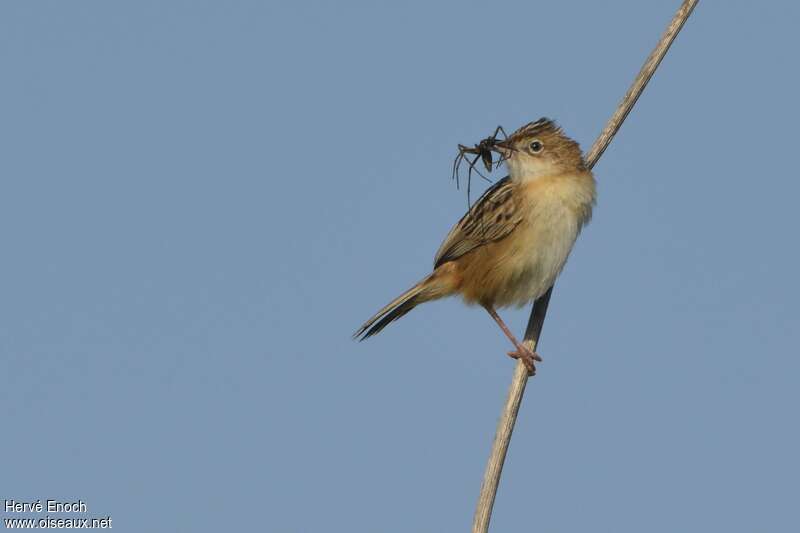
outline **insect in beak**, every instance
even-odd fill
[[[489,150],[485,150],[480,152],[481,159],[487,172],[492,172],[493,160],[491,150],[490,148]]]
[[[468,206],[470,203],[470,189],[472,173],[473,171],[484,180],[491,182],[491,180],[482,174],[476,167],[477,161],[481,161],[486,171],[490,172],[495,168],[499,167],[502,162],[509,156],[513,149],[508,143],[508,139],[506,134],[502,127],[499,125],[493,134],[471,147],[460,144],[458,146],[458,154],[453,163],[452,178],[459,187],[459,168],[465,160],[469,168],[467,175],[467,198]],[[494,162],[493,153],[500,154],[498,161]],[[501,142],[497,137],[501,132],[505,138]],[[467,155],[475,157],[468,160]]]

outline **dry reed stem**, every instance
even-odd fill
[[[473,521],[472,533],[487,533],[498,486],[508,448],[528,378],[527,368],[519,360],[516,365],[506,401],[499,420],[494,441],[485,472]],[[586,156],[587,165],[592,168],[610,143],[631,110],[679,32],[697,4],[699,0],[684,0],[658,43],[646,60],[643,66],[612,116]],[[524,337],[524,342],[533,350],[538,343],[552,292],[552,287],[534,303]]]

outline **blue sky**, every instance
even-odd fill
[[[17,2],[0,6],[0,64],[3,68],[0,175],[0,349],[2,418],[0,498],[85,500],[92,516],[111,515],[119,531],[436,532],[468,529],[496,422],[513,369],[506,340],[484,312],[451,300],[426,304],[366,343],[354,343],[349,336],[373,312],[428,272],[439,242],[465,209],[466,197],[448,178],[457,143],[473,143],[501,124],[510,130],[541,116],[552,117],[588,149],[678,6],[677,2],[494,2],[380,3],[147,1]],[[540,348],[545,361],[527,390],[495,507],[493,531],[795,531],[797,522],[800,433],[797,426],[800,271],[797,230],[798,21],[798,4],[702,1],[596,170],[599,206],[557,285]],[[523,331],[528,309],[501,312],[517,332]]]

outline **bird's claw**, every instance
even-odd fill
[[[542,358],[535,352],[523,345],[519,345],[515,351],[507,352],[509,356],[515,359],[520,359],[525,365],[528,371],[529,376],[534,376],[536,371],[535,362],[541,362]]]

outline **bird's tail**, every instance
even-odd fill
[[[455,289],[452,277],[447,270],[440,267],[427,277],[409,289],[385,306],[359,328],[352,337],[361,341],[378,333],[389,324],[405,315],[419,304],[451,295]]]

